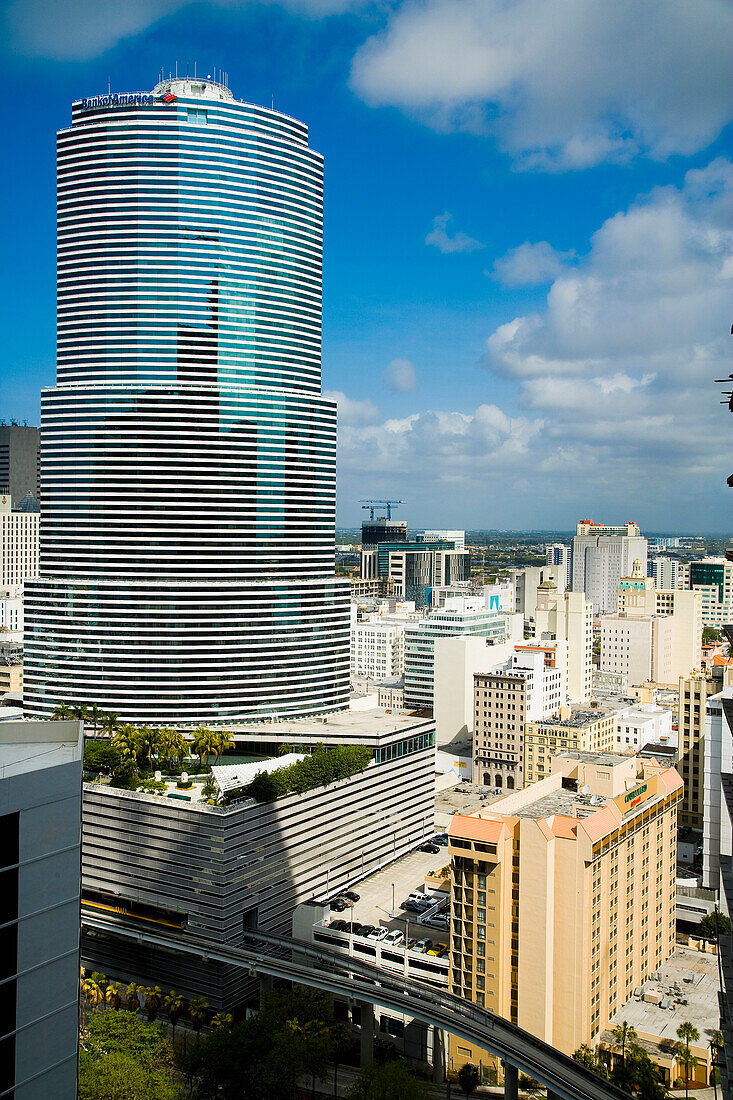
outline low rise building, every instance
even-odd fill
[[[698,1040],[690,1044],[690,1051],[698,1062],[689,1074],[689,1089],[706,1089],[709,1085],[711,1069],[711,1039],[718,1028],[718,1000],[720,984],[718,961],[714,955],[678,945],[673,956],[666,960],[653,976],[643,983],[609,1021],[608,1028],[600,1036],[600,1047],[620,1059],[621,1051],[613,1035],[613,1029],[625,1023],[636,1032],[636,1041],[659,1068],[662,1081],[667,1088],[678,1087],[685,1077],[684,1069],[676,1057],[679,1043],[677,1029],[684,1022],[693,1022],[700,1035]]]
[[[378,695],[378,707],[388,710],[401,710],[404,706],[404,677],[394,677],[377,683]]]
[[[564,706],[557,717],[549,717],[527,722],[524,740],[524,782],[528,785],[544,779],[551,774],[553,757],[563,752],[611,752],[615,751],[616,713],[612,710],[595,706],[583,709]]]
[[[126,791],[95,783],[84,785],[83,905],[115,910],[124,921],[143,914],[147,920],[238,945],[246,928],[288,935],[294,907],[309,899],[331,897],[408,851],[433,833],[435,758],[433,721],[373,710],[339,712],[322,721],[316,719],[234,726],[230,730],[239,750],[259,757],[276,755],[284,743],[297,754],[315,746],[361,745],[372,749],[373,761],[351,777],[261,803],[243,795],[225,805],[212,805],[203,798],[189,800],[176,789],[163,794]],[[250,989],[251,979],[243,970],[96,934],[83,940],[84,964],[115,977],[177,989],[188,997],[200,994],[218,1009],[236,1006]]]
[[[637,752],[648,746],[677,747],[677,731],[673,729],[673,712],[670,708],[652,703],[640,703],[616,712],[616,735],[614,748],[620,752]]]
[[[675,882],[677,810],[682,784],[677,772],[618,753],[564,753],[554,759],[551,776],[467,816],[454,815],[448,832],[453,874],[450,991],[505,1017],[570,1056],[584,1042],[594,1046],[616,1012],[673,952],[675,941]],[[455,1065],[467,1060],[478,1064],[483,1052],[462,1043],[451,1047]]]

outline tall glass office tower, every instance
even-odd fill
[[[334,578],[336,412],[321,395],[322,157],[308,146],[307,127],[280,113],[236,101],[226,85],[189,78],[161,83],[149,94],[107,95],[73,103],[71,127],[58,134],[58,385],[42,394],[42,495],[40,579],[26,585],[25,698],[30,713],[47,714],[62,702],[96,704],[130,721],[191,722],[307,715],[343,708],[348,696],[348,585]]]

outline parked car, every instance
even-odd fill
[[[426,952],[432,945],[432,940],[428,938],[423,938],[415,943],[414,950],[420,952]]]
[[[397,946],[402,944],[404,941],[404,933],[398,929],[390,931],[384,939],[384,943]]]
[[[373,929],[368,938],[377,941],[382,941],[387,937],[388,933],[388,929],[382,926],[378,926]]]
[[[428,904],[432,903],[432,897],[424,892],[413,891],[408,896],[408,901],[412,901],[421,904]]]
[[[360,934],[363,926],[357,922],[348,922],[346,928],[349,933],[356,935]]]
[[[334,930],[343,931],[347,930],[348,926],[344,920],[339,919],[331,922],[329,927]]]
[[[436,957],[442,957],[447,952],[448,948],[447,944],[443,943],[438,943],[428,949],[425,954]]]
[[[342,897],[338,897],[330,902],[330,908],[337,912],[342,912],[348,907],[349,903]]]
[[[413,913],[421,913],[424,909],[424,905],[418,902],[409,899],[401,904],[400,908],[405,911]]]
[[[438,854],[440,851],[440,846],[429,841],[422,844],[418,847],[418,851],[434,854]]]
[[[357,903],[360,899],[360,895],[353,891],[348,890],[343,892],[343,897],[353,903]]]
[[[407,944],[408,950],[415,950],[416,946],[419,942],[419,940],[415,938],[411,938]]]
[[[431,843],[441,846],[448,846],[449,840],[447,834],[439,834],[431,838]]]
[[[361,937],[368,938],[375,929],[375,926],[367,924],[362,925],[360,933],[358,933]]]

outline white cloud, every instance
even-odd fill
[[[433,224],[425,239],[426,244],[436,247],[443,254],[451,253],[474,251],[485,247],[481,242],[459,231],[450,235],[448,231],[448,225],[452,218],[450,213],[446,212],[441,215],[437,215],[433,220]]]
[[[410,393],[415,391],[417,387],[417,375],[415,367],[411,361],[403,358],[396,358],[385,369],[382,376],[389,388],[399,393]]]
[[[425,523],[437,509],[446,525],[473,522],[478,526],[569,527],[584,513],[622,520],[631,508],[647,529],[724,530],[729,508],[728,412],[720,405],[715,378],[729,374],[730,310],[733,292],[733,164],[722,158],[687,174],[681,187],[656,189],[606,221],[592,237],[589,253],[555,278],[542,309],[503,324],[488,339],[486,367],[516,382],[519,416],[488,401],[471,412],[436,410],[341,431],[340,446],[343,480],[356,488],[368,468],[381,495],[406,495]]]
[[[494,262],[493,276],[507,286],[525,286],[538,285],[552,280],[562,272],[566,262],[574,256],[573,252],[557,252],[546,240],[535,243],[527,242],[511,250]]]
[[[122,40],[139,34],[169,15],[193,4],[193,0],[55,0],[10,0],[6,8],[4,20],[5,36],[16,52],[29,56],[50,58],[63,61],[82,60],[98,56],[117,45]],[[372,0],[208,0],[212,5],[238,10],[258,4],[276,4],[305,17],[317,18],[357,8]]]
[[[552,0],[409,0],[394,10],[386,28],[371,38],[356,52],[351,71],[351,86],[368,104],[396,106],[438,129],[493,133],[501,148],[527,166],[580,169],[609,160],[623,160],[640,153],[663,159],[674,153],[689,155],[708,145],[733,116],[733,83],[730,78],[730,43],[733,38],[733,6],[726,0],[636,0]]]
[[[373,424],[379,420],[379,411],[376,405],[368,399],[361,401],[350,398],[342,391],[328,390],[323,393],[325,399],[336,402],[339,428],[343,426],[360,426]]]

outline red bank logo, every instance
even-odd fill
[[[160,97],[163,102],[167,104],[173,103],[177,101],[177,96],[172,93],[173,92],[168,91]]]

